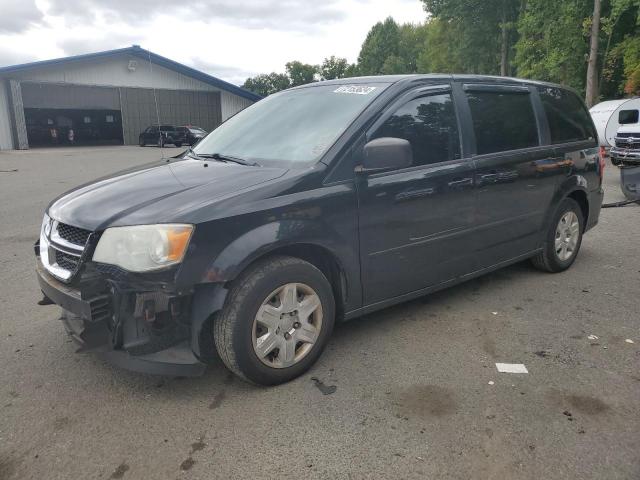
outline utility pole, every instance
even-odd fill
[[[586,96],[585,101],[588,107],[590,108],[597,103],[599,95],[598,78],[598,49],[601,13],[601,0],[594,0],[594,6],[591,30],[590,47],[586,84]]]

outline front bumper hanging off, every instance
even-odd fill
[[[140,292],[121,295],[107,288],[103,280],[95,279],[80,288],[75,288],[58,281],[47,272],[38,258],[37,265],[37,275],[40,288],[45,298],[63,308],[62,320],[69,335],[82,346],[82,351],[91,351],[111,363],[126,369],[143,373],[178,376],[198,376],[204,372],[206,365],[195,356],[192,348],[190,326],[178,320],[190,317],[184,312],[187,299],[178,298],[176,302],[161,293]],[[162,330],[155,327],[154,322],[162,323]]]

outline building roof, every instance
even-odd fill
[[[0,67],[0,74],[10,73],[49,66],[58,65],[66,63],[94,59],[122,54],[129,54],[180,73],[205,83],[247,99],[254,101],[261,100],[261,96],[225,81],[157,54],[144,49],[137,45],[131,47],[66,57],[55,59],[34,62],[4,67]]]

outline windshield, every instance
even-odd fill
[[[316,86],[286,91],[269,96],[233,116],[202,140],[194,149],[196,154],[219,154],[238,158],[268,166],[274,165],[292,168],[308,165],[318,160],[368,104],[386,88],[388,84],[377,83],[369,85],[336,85]]]

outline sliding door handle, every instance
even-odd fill
[[[473,184],[473,179],[471,178],[464,178],[460,179],[456,179],[450,182],[448,182],[448,186],[451,188],[459,188],[463,187],[472,186]]]

